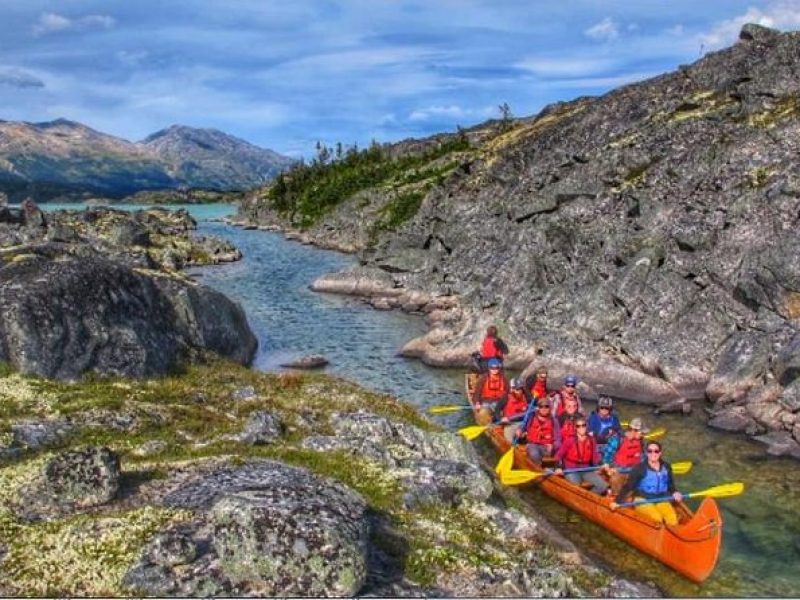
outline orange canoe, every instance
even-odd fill
[[[722,520],[717,503],[713,498],[705,498],[694,513],[682,502],[675,507],[680,521],[677,526],[668,526],[653,521],[632,508],[622,508],[612,511],[609,506],[610,500],[595,494],[557,475],[534,480],[530,485],[539,485],[546,494],[592,521],[598,524],[641,551],[653,557],[694,582],[701,583],[713,572],[719,555],[722,539]],[[486,434],[502,454],[510,448],[501,426],[487,429]],[[515,449],[514,467],[537,471],[522,445]],[[472,396],[470,392],[476,377],[468,374],[466,387],[468,401]]]

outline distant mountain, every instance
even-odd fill
[[[135,143],[99,132],[79,123],[63,119],[38,123],[0,121],[0,190],[14,200],[30,196],[41,201],[57,198],[76,198],[97,195],[119,198],[144,190],[184,188],[200,188],[226,191],[248,189],[265,183],[292,163],[292,159],[216,130],[174,126],[151,135],[141,142]]]
[[[292,164],[293,160],[271,150],[258,147],[240,139],[214,129],[198,129],[176,125],[150,135],[137,145],[150,151],[169,165],[169,174],[177,180],[191,182],[192,187],[221,190],[247,189],[262,185]]]

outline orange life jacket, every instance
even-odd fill
[[[497,358],[501,360],[503,359],[503,353],[496,347],[495,342],[496,338],[487,336],[483,340],[481,348],[481,358],[486,359]]]
[[[507,418],[519,415],[525,412],[527,407],[527,401],[524,393],[520,390],[512,390],[509,395],[509,397],[504,407],[503,416]]]
[[[485,377],[481,391],[481,401],[494,401],[502,399],[508,391],[508,385],[504,376],[499,372],[495,377],[490,373]]]
[[[581,442],[575,435],[571,442],[564,455],[565,468],[577,468],[589,466],[593,464],[596,446],[596,442],[592,437],[587,435]]]
[[[555,433],[554,422],[551,417],[542,418],[537,414],[531,421],[527,430],[527,439],[529,443],[546,445],[555,443]]]
[[[621,441],[620,446],[614,456],[614,462],[617,466],[624,467],[634,467],[642,461],[643,447],[642,440],[629,439],[626,435]]]

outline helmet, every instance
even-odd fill
[[[576,386],[578,381],[577,377],[572,374],[570,374],[565,377],[564,382],[566,386]]]
[[[598,400],[598,408],[607,407],[607,408],[611,408],[613,406],[613,402],[611,398],[606,396],[601,396]]]
[[[490,368],[498,368],[502,366],[502,364],[500,360],[496,358],[492,358],[488,360],[487,366]]]
[[[523,382],[521,378],[520,377],[516,377],[511,380],[510,383],[511,388],[517,389],[521,389],[523,386]]]

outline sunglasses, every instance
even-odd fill
[[[548,410],[552,407],[549,405],[539,405],[539,408],[542,409],[548,409]]]
[[[599,406],[599,410],[611,410],[610,407],[604,406],[600,407]]]
[[[587,425],[585,424],[578,424],[577,423],[576,428],[587,428]]]
[[[647,449],[647,453],[650,454],[660,454],[661,452],[661,450],[655,449]]]

